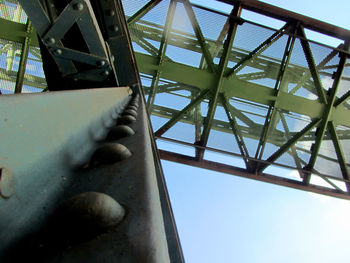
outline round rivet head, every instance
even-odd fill
[[[54,55],[57,55],[58,56],[62,54],[62,50],[61,49],[57,49],[53,51]]]
[[[119,124],[123,124],[127,125],[132,123],[136,121],[136,118],[133,116],[129,115],[125,115],[121,117],[120,117],[117,122]]]
[[[111,73],[107,70],[105,70],[100,73],[102,76],[107,76]]]
[[[120,139],[126,137],[134,135],[135,133],[133,129],[126,125],[120,125],[113,127],[109,132],[107,136],[107,141],[112,141]]]
[[[90,165],[92,166],[96,166],[113,164],[126,159],[131,158],[132,154],[128,148],[121,144],[117,143],[109,143],[109,144],[102,146],[96,150],[92,157],[91,156]]]
[[[118,25],[112,25],[114,26],[110,26],[110,29],[115,32],[118,32],[119,30],[119,29]]]
[[[79,194],[63,202],[56,212],[56,226],[61,235],[67,235],[76,239],[83,239],[87,237],[91,238],[96,235],[100,234],[118,225],[123,219],[125,215],[125,210],[117,201],[110,196],[103,193],[95,192],[87,192],[85,193]]]
[[[54,38],[50,37],[52,38],[48,38],[46,41],[47,44],[50,45],[55,44],[55,42],[56,42]]]
[[[134,117],[138,116],[137,115],[137,112],[135,110],[129,109],[127,109],[123,111],[122,116],[129,115],[133,116]]]
[[[107,63],[103,60],[99,61],[95,64],[99,67],[102,67]]]
[[[136,111],[137,113],[138,107],[136,106],[128,105],[126,108],[126,110],[130,109]]]
[[[77,3],[73,5],[74,10],[78,11],[82,11],[84,9],[84,5],[81,3]]]
[[[6,198],[10,198],[14,193],[14,186],[13,177],[10,170],[6,168],[0,168],[0,193],[1,197]]]
[[[112,9],[108,10],[107,10],[106,14],[109,16],[114,16],[115,14],[114,10],[110,10]]]

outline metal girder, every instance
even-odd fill
[[[158,160],[145,106],[141,97],[131,97],[132,91],[127,87],[65,91],[23,95],[0,95],[2,117],[0,123],[2,134],[0,139],[1,173],[0,203],[1,225],[7,225],[0,233],[0,261],[5,262],[37,261],[80,262],[97,262],[104,261],[115,262],[126,261],[159,262],[184,262],[176,230],[164,179]],[[99,193],[98,205],[107,208],[115,217],[115,201],[121,204],[123,211],[127,210],[127,216],[122,215],[121,224],[116,225],[111,218],[88,206],[77,210],[61,210],[70,198],[91,193]],[[107,136],[115,126],[120,124],[120,116],[130,100],[138,108],[135,122],[128,125],[136,134],[112,140]],[[116,157],[118,150],[114,149],[114,155],[106,150],[103,154],[100,149],[120,145],[123,152],[120,157]],[[109,227],[99,229],[100,217]],[[91,224],[84,228],[90,214],[94,215]],[[108,205],[102,197],[108,196]],[[102,154],[103,158],[98,159],[98,154]],[[87,199],[88,204],[95,199]],[[85,253],[80,253],[83,245]],[[22,231],[12,231],[18,228]]]
[[[202,101],[204,97],[209,91],[209,89],[203,91],[183,109],[180,111],[174,116],[166,123],[155,132],[155,136],[160,136],[163,134],[169,129],[178,121],[189,111],[192,109]]]
[[[298,169],[299,174],[302,178],[303,174],[300,171],[302,168],[300,160],[297,153],[296,149],[294,145],[292,145],[291,148],[291,154],[294,160],[295,164]],[[285,131],[285,135],[287,140],[290,140],[292,136],[291,136],[289,128],[286,120],[283,114],[284,113],[279,112],[280,118]]]
[[[311,172],[304,175],[304,184],[309,184],[311,176],[312,171],[316,161],[318,153],[326,131],[328,123],[334,107],[334,103],[336,99],[336,95],[339,87],[339,83],[346,63],[347,55],[345,54],[341,54],[339,63],[337,69],[335,73],[334,80],[333,84],[329,91],[329,95],[328,102],[323,113],[323,118],[322,116],[321,122],[316,132],[316,136],[315,143],[311,146],[312,152],[310,159],[308,163],[305,168],[307,170]]]
[[[318,101],[311,100],[281,91],[278,98],[274,94],[273,89],[257,84],[243,81],[233,78],[228,79],[224,78],[223,81],[223,86],[221,90],[228,98],[236,97],[269,106],[271,102],[276,101],[276,107],[287,112],[294,112],[303,115],[308,116],[313,119],[322,117],[322,113],[324,109],[324,105]],[[162,72],[162,77],[169,80],[179,82],[189,86],[193,86],[203,90],[212,88],[215,83],[215,75],[207,71],[174,62],[164,61],[161,67],[157,66],[156,59],[151,56],[135,52],[135,54],[140,72],[145,74],[152,75],[154,71],[159,68]],[[347,117],[349,112],[341,107],[334,109],[331,119],[340,124],[350,127],[350,119]]]
[[[262,158],[267,139],[269,136],[271,127],[274,129],[278,122],[274,119],[277,117],[277,111],[275,106],[276,102],[269,106],[269,108],[265,120],[264,127],[261,134],[255,155],[255,158],[260,159]],[[290,58],[293,48],[295,40],[295,37],[289,36],[286,45],[280,67],[279,73],[277,77],[276,82],[274,87],[275,95],[277,99],[280,93],[284,88],[282,86],[283,77],[286,69],[288,66]],[[259,164],[256,164],[254,168],[258,169]]]
[[[310,123],[299,132],[292,137],[292,138],[279,148],[276,152],[266,159],[269,162],[273,162],[279,158],[283,154],[301,138],[321,122],[321,120],[320,119],[316,119],[310,122]],[[269,165],[264,164],[260,164],[258,168],[258,172],[262,171]]]
[[[344,155],[336,129],[336,128],[333,122],[331,120],[329,123],[328,121],[328,126],[327,128],[329,132],[331,135],[333,143],[336,153],[340,168],[344,179],[348,180],[350,179],[348,169],[346,166],[346,161]],[[350,193],[350,184],[348,183],[346,183],[346,187],[348,192]]]
[[[221,102],[224,108],[234,135],[238,146],[241,153],[247,169],[249,170],[251,167],[251,165],[250,160],[244,157],[249,157],[249,153],[245,144],[244,139],[241,132],[239,127],[236,121],[235,116],[231,110],[230,109],[228,101],[227,103],[227,99],[222,93],[220,97],[221,98]]]
[[[342,191],[331,189],[325,187],[314,185],[309,185],[307,186],[301,182],[294,180],[273,175],[264,173],[258,176],[255,174],[248,172],[244,169],[229,165],[215,162],[207,160],[198,161],[196,158],[185,155],[163,150],[159,150],[161,159],[180,163],[197,167],[210,170],[216,171],[241,177],[260,181],[288,187],[301,190],[308,191],[321,194],[340,198],[350,200],[350,196]]]
[[[289,25],[289,23],[286,23],[283,27],[274,33],[257,47],[241,60],[231,69],[225,74],[225,77],[230,77],[234,74],[236,74],[241,70],[242,70],[247,63],[247,62],[260,54],[279,39],[283,36],[283,31],[285,31]]]
[[[307,61],[310,71],[312,78],[313,78],[315,87],[317,92],[318,98],[322,103],[327,103],[327,98],[324,91],[314,60],[311,49],[309,43],[306,39],[304,28],[300,25],[299,25],[297,33],[301,36],[300,41]]]
[[[18,69],[16,81],[14,93],[21,93],[24,80],[25,69],[26,67],[29,50],[29,47],[31,43],[31,39],[30,36],[32,29],[31,21],[29,20],[27,20],[26,27],[27,25],[27,29],[26,31],[28,35],[25,39],[23,45],[22,43],[21,57],[19,63],[19,67]]]
[[[184,0],[180,1],[182,2],[184,6],[189,18],[191,22],[191,24],[195,33],[200,46],[202,51],[202,53],[208,66],[210,72],[216,72],[216,70],[213,62],[213,58],[208,48],[205,40],[201,30],[195,14],[189,1],[190,0]]]
[[[200,141],[197,143],[202,146],[206,146],[208,140],[211,127],[215,112],[220,91],[223,85],[223,81],[224,73],[226,69],[228,62],[229,55],[231,50],[235,34],[237,27],[237,23],[232,19],[230,21],[230,25],[227,36],[226,40],[225,40],[223,53],[220,59],[218,70],[216,74],[216,82],[214,86],[211,91],[211,97],[209,101],[209,106],[207,115],[205,119],[204,118],[203,130]],[[241,12],[240,4],[234,5],[231,15],[235,17],[239,17]],[[204,155],[204,151],[200,151],[197,157],[200,160],[202,160]]]
[[[157,62],[158,68],[156,71],[152,80],[151,88],[151,92],[148,94],[147,105],[147,106],[150,112],[152,107],[152,106],[154,102],[157,91],[159,81],[161,73],[161,70],[159,69],[163,62],[167,47],[168,43],[169,36],[171,33],[171,29],[175,13],[176,7],[176,1],[172,0],[171,0],[169,6],[163,33],[162,36],[162,40],[161,40],[157,58]]]

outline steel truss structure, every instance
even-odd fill
[[[223,13],[194,4],[190,0],[110,1],[75,0],[71,1],[38,0],[20,1],[30,19],[29,21],[17,1],[0,1],[0,42],[1,93],[15,93],[124,86],[129,86],[135,94],[145,95],[145,106],[148,110],[162,159],[219,171],[248,178],[346,199],[350,199],[350,97],[350,66],[349,59],[350,31],[260,2],[249,0],[220,0],[231,7],[231,13]],[[280,28],[273,28],[241,18],[244,10],[275,19],[281,24]],[[333,47],[310,40],[307,35],[310,30],[340,40],[339,46]],[[174,228],[170,227],[170,236],[176,237],[168,244],[174,244],[176,253],[172,254],[173,262],[181,262],[181,255]],[[168,204],[162,204],[168,211],[164,216],[173,224]],[[157,163],[157,151],[153,148],[152,153]],[[46,78],[41,68],[42,59],[45,72]],[[314,178],[320,178],[325,184],[321,184]]]

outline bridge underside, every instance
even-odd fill
[[[164,159],[228,173],[253,179],[338,197],[349,199],[350,145],[350,65],[348,57],[350,33],[327,24],[274,8],[264,9],[264,4],[247,1],[222,1],[231,5],[231,12],[222,13],[193,4],[189,1],[154,0],[146,1],[125,1],[122,2],[128,25],[118,22],[118,14],[106,13],[93,0],[89,10],[95,12],[96,21],[89,22],[89,13],[81,14],[82,22],[76,20],[69,22],[89,46],[96,42],[101,48],[89,49],[90,56],[83,55],[78,45],[73,46],[70,31],[59,32],[59,26],[70,27],[57,18],[49,18],[47,23],[57,20],[48,32],[41,23],[42,29],[38,28],[37,21],[29,22],[20,6],[14,1],[1,1],[1,66],[1,90],[3,94],[46,91],[47,81],[51,90],[61,89],[67,83],[74,83],[79,88],[120,85],[138,86],[138,69],[160,156]],[[49,72],[45,79],[41,66],[41,55],[34,27],[42,39],[41,49],[44,59],[51,59],[64,74],[64,80],[51,79]],[[279,28],[271,28],[242,18],[245,9],[278,19]],[[339,46],[332,47],[307,40],[308,29],[339,39]],[[129,31],[133,49],[125,44],[128,36],[119,33],[124,30]],[[62,40],[50,44],[50,38],[57,39],[59,34]],[[100,59],[107,62],[92,68]],[[119,25],[111,28],[113,22]],[[90,66],[80,66],[83,62]]]

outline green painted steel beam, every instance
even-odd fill
[[[209,91],[209,89],[205,90],[204,90],[193,100],[183,109],[180,111],[174,116],[166,123],[155,132],[155,136],[160,136],[166,132],[168,130],[177,122],[189,111],[192,109],[202,101],[204,97]]]
[[[309,43],[306,39],[306,35],[305,34],[303,26],[299,26],[298,30],[298,34],[302,37],[300,40],[306,59],[310,70],[311,75],[314,81],[314,84],[318,94],[318,99],[319,99],[321,103],[327,103],[327,98],[320,79],[315,63]]]
[[[182,0],[182,2],[184,6],[192,25],[194,31],[201,48],[202,52],[203,55],[208,66],[210,72],[216,72],[215,67],[213,62],[213,58],[211,54],[208,49],[206,42],[201,30],[195,14],[190,3],[189,4],[189,0]]]
[[[16,42],[24,43],[26,37],[29,37],[32,39],[32,45],[37,46],[39,45],[38,42],[37,36],[35,30],[31,31],[29,36],[26,30],[26,25],[24,24],[19,23],[0,18],[0,38]]]
[[[225,74],[225,77],[229,78],[230,77],[234,74],[238,73],[247,63],[247,62],[260,54],[279,39],[283,36],[283,32],[289,24],[287,22],[283,27],[274,33],[246,56],[242,59],[231,69]]]
[[[308,116],[312,119],[317,118],[321,118],[325,107],[325,105],[316,100],[312,100],[284,92],[280,93],[278,99],[274,94],[273,89],[255,83],[247,82],[235,78],[225,79],[224,77],[221,91],[224,92],[226,97],[230,98],[235,97],[269,106],[272,102],[276,100],[275,106],[281,110],[293,112],[307,116]],[[202,90],[212,88],[215,83],[216,76],[210,72],[175,62],[164,61],[160,68],[157,64],[157,59],[149,55],[138,53],[135,54],[138,66],[140,72],[149,75],[153,75],[155,70],[160,69],[162,73],[162,77],[171,81],[176,81],[187,85],[196,87]],[[339,124],[350,127],[349,111],[341,107],[337,107],[333,112],[329,120],[332,120]]]
[[[174,17],[176,8],[176,1],[172,0],[171,0],[169,6],[166,18],[166,20],[163,33],[162,34],[162,38],[159,49],[157,59],[157,63],[160,67],[161,66],[164,60],[165,55],[168,43],[168,41]],[[158,66],[158,68],[156,71],[152,80],[151,89],[151,91],[148,96],[147,102],[147,106],[150,112],[154,102],[157,91],[158,83],[160,78],[161,72],[161,71]]]
[[[341,105],[348,99],[349,99],[350,95],[350,90],[348,91],[342,96],[335,101],[334,105],[335,107],[339,107]]]
[[[203,130],[199,144],[202,146],[206,146],[208,140],[213,119],[215,114],[218,98],[222,88],[223,84],[224,73],[226,69],[235,34],[237,29],[237,23],[232,19],[230,22],[230,27],[224,45],[224,49],[222,55],[220,59],[218,70],[216,74],[216,82],[211,91],[212,92],[211,97],[209,102],[209,106],[206,118],[205,118],[203,126]],[[242,9],[238,4],[234,6],[230,16],[239,17]],[[197,157],[200,160],[202,160],[204,155],[203,149]]]
[[[138,21],[140,19],[152,9],[159,3],[163,0],[152,0],[150,1],[140,9],[133,15],[129,18],[128,18],[127,22],[129,26],[134,23]]]
[[[228,104],[229,104],[226,97],[225,98],[224,94],[220,94],[221,102],[223,106],[230,124],[231,128],[236,140],[238,146],[244,161],[247,169],[250,169],[251,165],[250,160],[244,157],[249,157],[249,153],[244,141],[244,139],[238,125],[234,115],[230,108]]]
[[[301,177],[304,175],[301,172],[302,167],[300,157],[299,159],[298,154],[294,145],[293,144],[290,148],[291,153],[290,153],[294,160],[295,164],[298,169],[298,172]],[[285,136],[289,141],[292,137],[286,120],[283,113],[279,112],[280,118],[285,131]]]
[[[19,64],[16,81],[14,93],[21,93],[24,80],[25,71],[28,57],[29,49],[31,42],[30,34],[32,30],[31,20],[27,20],[27,25],[26,23],[27,28],[26,33],[27,31],[27,37],[26,37],[24,42],[22,45],[21,57],[19,63]]]
[[[307,69],[308,70],[299,80],[296,86],[290,90],[290,93],[293,94],[300,89],[305,82],[308,81],[311,76],[311,72]],[[338,51],[336,50],[332,50],[316,67],[316,69],[317,71],[321,69],[338,54]],[[313,93],[315,93],[311,90],[308,90]],[[341,45],[337,47],[340,48],[341,46]],[[316,94],[315,94],[316,96],[318,95]]]
[[[269,137],[271,128],[275,129],[275,125],[277,125],[277,121],[275,121],[276,116],[278,116],[276,111],[275,102],[269,107],[265,120],[264,127],[262,131],[258,146],[256,151],[255,158],[260,159],[262,158],[267,139]],[[281,63],[280,69],[276,81],[274,89],[276,98],[280,95],[280,91],[285,89],[282,86],[283,77],[289,62],[295,41],[295,37],[289,36],[286,45]]]
[[[342,53],[340,56],[340,60],[337,69],[332,87],[330,91],[328,103],[324,111],[322,119],[316,135],[315,143],[312,146],[312,153],[309,161],[305,169],[311,172],[306,174],[305,174],[303,182],[308,185],[311,177],[310,173],[313,172],[312,171],[316,161],[320,147],[324,137],[330,117],[334,108],[334,103],[336,99],[336,96],[343,71],[345,66],[346,60],[347,55]]]
[[[299,132],[292,137],[292,138],[279,148],[276,152],[266,159],[266,161],[270,162],[274,162],[275,161],[280,157],[292,146],[304,136],[311,130],[321,122],[321,120],[320,119],[316,119],[311,122]],[[258,172],[260,172],[264,170],[269,165],[265,164],[260,164],[258,170]]]
[[[333,122],[331,121],[329,122],[328,123],[328,130],[331,135],[333,143],[336,153],[342,173],[344,179],[349,180],[349,173],[347,168],[343,150],[340,143],[340,140],[337,133],[336,128]],[[350,194],[350,184],[348,183],[346,183],[347,190]]]

